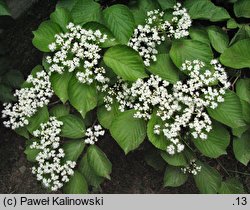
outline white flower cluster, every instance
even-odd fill
[[[181,131],[184,129],[188,129],[194,138],[207,139],[207,134],[212,128],[212,123],[210,118],[206,112],[206,107],[215,108],[224,100],[223,96],[230,85],[227,81],[227,76],[224,70],[217,60],[211,60],[211,69],[207,68],[204,63],[198,60],[186,61],[182,66],[182,70],[187,72],[189,78],[183,82],[179,80],[176,84],[172,85],[158,76],[152,76],[146,80],[139,79],[131,85],[121,80],[107,91],[107,95],[104,99],[107,110],[110,110],[114,99],[119,103],[119,108],[122,112],[127,109],[134,109],[137,111],[134,116],[136,118],[142,118],[148,121],[152,116],[153,110],[156,110],[156,114],[162,121],[163,126],[157,125],[154,126],[154,133],[158,135],[162,132],[164,135],[171,143],[167,148],[167,152],[172,155],[183,151],[184,146],[180,141]],[[219,84],[219,85],[212,86],[212,84]]]
[[[184,174],[188,173],[191,174],[196,175],[200,172],[202,167],[197,165],[196,162],[196,160],[194,159],[192,159],[189,164],[190,165],[184,168],[181,168],[181,169]]]
[[[54,117],[50,117],[49,121],[41,125],[40,130],[33,131],[33,135],[41,141],[34,141],[30,147],[32,149],[36,149],[40,151],[36,157],[36,161],[38,162],[38,166],[34,166],[32,169],[32,173],[36,175],[38,181],[41,181],[43,185],[47,188],[51,189],[52,191],[56,191],[62,187],[64,183],[69,182],[69,177],[75,174],[73,170],[76,165],[76,162],[68,160],[64,163],[62,163],[62,159],[65,155],[64,150],[60,146],[60,139],[59,135],[61,131],[60,127],[64,124],[60,121],[59,121]]]
[[[28,118],[35,114],[39,108],[44,106],[48,104],[50,100],[49,99],[53,96],[53,92],[49,78],[49,76],[45,71],[37,72],[35,76],[29,75],[26,82],[31,86],[24,88],[15,91],[14,95],[17,99],[17,102],[15,104],[7,103],[4,104],[4,109],[2,112],[2,118],[9,118],[2,123],[7,127],[11,127],[12,129],[16,129],[25,126],[29,124]]]
[[[145,66],[150,66],[151,61],[157,61],[156,55],[158,54],[158,50],[155,48],[159,45],[165,40],[165,36],[172,38],[179,39],[188,36],[189,34],[188,30],[191,25],[191,19],[187,12],[186,8],[181,8],[181,4],[177,3],[174,7],[173,14],[172,12],[173,17],[171,21],[164,21],[164,12],[160,12],[160,10],[154,10],[147,13],[146,25],[140,25],[135,29],[132,37],[129,41],[128,45],[138,52],[143,59]]]
[[[102,83],[107,81],[109,79],[104,77],[106,72],[104,68],[97,68],[97,65],[101,57],[100,53],[101,49],[99,45],[107,40],[107,34],[102,34],[100,30],[92,31],[94,30],[87,30],[78,25],[76,27],[73,23],[69,23],[67,29],[70,31],[68,32],[55,35],[56,40],[49,45],[49,49],[54,52],[53,56],[47,56],[46,61],[51,65],[49,69],[52,72],[57,72],[61,74],[66,70],[70,72],[77,71],[76,75],[80,83],[92,84],[95,81]]]
[[[173,16],[173,17],[170,22],[168,21],[166,21],[160,26],[162,30],[166,31],[167,36],[171,38],[179,39],[185,37],[189,35],[189,31],[188,30],[191,26],[192,22],[191,18],[187,12],[186,8],[181,8],[182,4],[178,3],[174,6],[174,10],[172,14]]]
[[[86,144],[92,144],[90,145],[96,144],[94,143],[98,141],[98,137],[103,136],[104,136],[105,132],[102,128],[101,125],[94,125],[94,126],[87,129],[85,135],[86,136],[85,141]]]

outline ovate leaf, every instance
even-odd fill
[[[157,57],[157,61],[155,62],[148,68],[150,72],[161,77],[161,78],[170,82],[170,83],[174,83],[178,81],[179,79],[179,71],[173,63],[169,55],[167,54],[159,54]]]
[[[142,59],[138,53],[131,48],[127,46],[123,45],[118,45],[113,47],[106,51],[104,55],[104,60],[105,64],[113,70],[117,75],[121,77],[125,80],[131,81],[135,81],[139,78],[143,78],[148,76],[147,75],[144,70],[144,65]]]
[[[59,118],[63,116],[68,115],[70,111],[70,107],[66,105],[59,104],[51,108],[49,112],[50,112],[50,115],[54,116],[58,118]]]
[[[74,115],[70,114],[69,115],[63,116],[58,119],[58,120],[63,122],[63,126],[61,127],[61,131],[60,135],[63,137],[65,137],[75,139],[84,137],[85,133],[85,126],[82,120],[78,117]]]
[[[184,6],[185,7],[188,9],[188,12],[192,19],[202,19],[209,20],[213,22],[221,21],[226,20],[230,18],[230,16],[227,11],[227,10],[214,4],[209,0],[186,0]]]
[[[99,22],[101,19],[101,5],[93,0],[78,0],[74,5],[71,11],[71,13],[73,20],[74,23],[83,25],[85,23],[93,21]]]
[[[83,117],[85,117],[86,113],[91,110],[95,108],[97,104],[97,94],[96,89],[94,85],[89,85],[80,83],[75,76],[73,76],[70,81],[68,87],[68,92],[69,100],[72,106],[78,110]]]
[[[151,117],[152,118],[148,121],[147,128],[147,135],[150,142],[157,148],[162,150],[166,150],[167,146],[171,143],[170,142],[164,135],[162,131],[160,134],[161,135],[158,135],[154,133],[154,126],[157,125],[164,126],[164,122],[156,115],[156,112],[154,112]]]
[[[177,1],[175,0],[158,0],[158,1],[160,5],[163,10],[173,8]]]
[[[54,22],[58,24],[63,30],[65,33],[67,30],[66,26],[71,22],[72,22],[72,19],[70,14],[68,10],[61,7],[56,7],[56,10],[50,15],[50,19]]]
[[[27,127],[27,129],[32,135],[33,131],[34,131],[40,128],[40,124],[45,123],[49,120],[49,114],[47,106],[45,106],[43,107],[38,109],[38,110],[33,116],[28,119],[29,123]]]
[[[219,193],[222,194],[244,194],[245,192],[244,193],[244,188],[241,182],[236,178],[231,178],[224,181],[223,181],[219,190]]]
[[[33,45],[38,49],[43,52],[50,52],[49,47],[47,46],[55,41],[55,35],[61,33],[62,31],[59,25],[51,21],[45,21],[41,23],[39,27],[36,31],[33,31],[34,37],[32,41]]]
[[[230,142],[230,135],[226,128],[220,124],[218,123],[213,123],[212,128],[212,130],[208,133],[207,134],[207,139],[204,140],[200,139],[193,139],[193,141],[195,145],[201,153],[208,157],[213,158],[217,158],[222,155],[227,154],[226,150]]]
[[[243,164],[247,166],[250,160],[250,132],[249,130],[243,134],[240,138],[234,138],[233,145],[233,149],[236,159],[242,163]]]
[[[135,27],[135,23],[133,15],[130,11],[128,7],[124,5],[117,4],[107,8],[103,11],[103,15],[104,21],[106,25],[111,31],[117,39],[121,44],[127,44],[129,40],[133,33]]]
[[[85,144],[84,145],[84,140],[82,139],[78,139],[76,140],[72,140],[66,141],[63,145],[63,147],[62,147],[65,153],[65,155],[64,160],[66,161],[70,160],[73,161],[77,161],[77,160],[83,151]]]
[[[109,129],[112,123],[116,116],[120,113],[119,108],[118,110],[119,104],[116,102],[114,102],[111,106],[112,108],[109,112],[104,105],[100,107],[98,107],[97,112],[97,114],[98,120],[103,127]]]
[[[209,108],[207,109],[210,116],[216,120],[232,128],[235,128],[240,127],[245,125],[245,123],[242,114],[242,108],[241,103],[239,98],[235,93],[231,91],[227,91],[225,95],[224,96],[224,101],[223,103],[219,103],[218,107],[214,109]]]
[[[198,162],[197,163],[200,167],[201,165],[201,171],[196,175],[194,175],[194,179],[197,187],[201,193],[206,194],[216,194],[219,190],[221,185],[222,179],[221,175],[219,174],[217,170],[204,163]]]
[[[51,74],[50,79],[52,87],[52,88],[57,96],[58,96],[63,103],[65,103],[68,99],[69,98],[68,93],[68,88],[69,82],[72,76],[72,73],[65,71],[64,73],[60,74],[55,72]]]
[[[171,155],[166,152],[163,152],[162,150],[161,154],[162,158],[170,165],[175,166],[184,166],[188,165],[187,159],[182,151],[182,153],[177,153],[173,155]]]
[[[210,45],[210,42],[207,31],[205,28],[206,27],[191,27],[189,31],[190,37],[194,40],[196,40],[206,44]]]
[[[250,39],[246,39],[236,42],[235,44],[228,48],[224,51],[220,58],[221,63],[226,66],[237,69],[250,67]]]
[[[64,193],[69,194],[87,194],[88,192],[88,186],[85,178],[80,172],[76,171],[75,171],[73,176],[71,176],[69,182],[65,184],[64,188],[63,189]]]
[[[211,26],[207,28],[208,35],[212,45],[215,50],[220,53],[223,53],[226,48],[228,47],[229,43],[229,38],[226,32],[221,29],[220,27],[216,26]]]
[[[87,183],[92,186],[96,187],[100,186],[100,185],[104,180],[104,178],[97,175],[95,171],[91,168],[88,162],[88,158],[86,153],[85,155],[81,160],[79,164],[79,171],[83,174],[86,179]]]
[[[213,56],[213,53],[209,45],[206,44],[195,40],[174,40],[170,52],[170,56],[172,60],[177,67],[181,67],[182,63],[183,63],[187,60],[191,60],[190,61],[199,59],[200,60],[208,63],[212,60]]]
[[[105,154],[101,149],[94,145],[92,145],[88,148],[87,155],[88,159],[88,163],[98,176],[104,177],[108,179],[110,179],[110,174],[112,170],[112,165],[111,163]]]
[[[164,177],[164,187],[177,187],[182,185],[187,181],[188,177],[188,175],[182,172],[180,167],[168,166],[166,169]]]
[[[0,0],[0,16],[10,16],[11,15],[8,7],[6,3],[5,4],[5,0]]]
[[[36,149],[32,149],[31,150],[30,145],[28,145],[25,150],[24,152],[26,155],[27,160],[31,162],[36,162],[36,158],[38,154],[41,150]]]
[[[237,17],[241,17],[250,18],[250,1],[248,0],[238,0],[234,5],[234,12]]]
[[[125,154],[139,147],[140,144],[142,143],[146,136],[146,124],[144,120],[140,119],[134,118],[135,111],[133,110],[129,110],[119,114],[114,120],[111,125],[110,130],[112,136],[119,145],[124,150]]]

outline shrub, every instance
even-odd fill
[[[249,126],[250,120],[249,80],[245,75],[249,68],[250,52],[249,25],[237,23],[238,18],[248,18],[250,6],[247,0],[227,1],[234,10],[236,20],[232,18],[228,11],[208,0],[195,1],[187,0],[182,4],[172,0],[145,1],[139,0],[130,2],[128,6],[117,4],[103,9],[95,0],[61,0],[54,11],[50,16],[50,20],[44,21],[34,33],[33,45],[44,53],[43,65],[35,67],[21,89],[14,92],[18,102],[11,104],[4,104],[3,116],[5,120],[4,124],[27,139],[26,156],[34,165],[32,171],[45,187],[53,191],[63,188],[65,193],[87,193],[90,187],[99,187],[104,180],[111,177],[112,165],[106,155],[96,144],[105,133],[109,133],[126,154],[137,149],[144,141],[148,141],[153,145],[146,157],[148,163],[157,168],[157,161],[164,161],[165,172],[164,179],[164,187],[177,187],[185,183],[189,177],[193,177],[197,186],[201,193],[244,193],[244,187],[236,177],[223,179],[222,175],[212,166],[206,157],[214,159],[227,154],[227,149],[232,142],[235,158],[247,167],[250,157]]]

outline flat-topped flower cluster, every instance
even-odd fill
[[[33,135],[39,140],[33,142],[30,147],[31,149],[35,149],[40,151],[36,157],[37,165],[32,168],[32,173],[36,175],[38,181],[41,181],[43,185],[47,188],[51,189],[52,191],[56,191],[62,187],[64,183],[68,182],[70,177],[74,174],[74,167],[76,166],[76,162],[68,160],[63,162],[63,157],[64,159],[65,154],[64,150],[60,146],[60,139],[59,135],[61,131],[60,127],[64,124],[56,119],[56,117],[50,117],[49,121],[45,123],[41,124],[40,129],[33,132]]]
[[[2,117],[8,119],[3,122],[5,126],[13,129],[17,129],[25,126],[29,124],[28,118],[35,114],[39,108],[49,104],[50,99],[53,95],[53,92],[49,78],[49,74],[48,74],[43,70],[36,73],[35,76],[30,75],[26,81],[28,87],[23,88],[15,91],[14,95],[17,99],[17,102],[13,104],[9,103],[4,103],[4,108],[2,112]]]
[[[134,117],[147,120],[151,119],[154,110],[156,110],[156,116],[161,119],[163,125],[157,124],[154,127],[154,133],[157,135],[163,134],[171,143],[167,148],[167,152],[172,155],[183,151],[184,145],[181,141],[182,129],[188,129],[194,139],[207,139],[207,133],[211,131],[212,127],[212,122],[209,116],[206,112],[207,107],[214,109],[224,100],[223,96],[231,84],[227,81],[227,76],[223,67],[219,64],[217,60],[212,60],[210,66],[206,66],[202,61],[195,60],[193,61],[185,61],[182,66],[182,71],[186,73],[188,77],[183,81],[179,81],[172,85],[158,76],[152,75],[146,79],[139,79],[130,85],[130,84],[119,79],[117,83],[112,87],[108,89],[107,94],[104,98],[107,110],[111,109],[113,103],[117,101],[119,105],[119,110],[122,112],[128,109],[135,109],[136,111]]]
[[[156,61],[158,52],[157,48],[164,40],[165,42],[166,37],[170,38],[179,39],[188,36],[189,34],[188,30],[191,26],[192,21],[185,8],[181,8],[181,4],[177,3],[174,7],[174,12],[173,10],[172,16],[173,16],[171,20],[164,20],[164,12],[157,10],[149,11],[147,14],[146,25],[140,25],[135,29],[132,37],[129,41],[128,45],[138,52],[143,59],[145,66],[150,66],[152,61]]]
[[[87,84],[91,84],[95,81],[100,84],[105,85],[109,80],[105,75],[106,72],[104,68],[99,68],[98,63],[101,57],[101,49],[100,44],[105,42],[108,37],[99,30],[94,31],[92,30],[87,30],[78,25],[74,25],[73,23],[69,23],[67,27],[68,32],[55,35],[55,41],[49,45],[49,49],[54,52],[52,56],[47,56],[46,59],[50,65],[49,72],[56,72],[61,74],[65,71],[71,72],[76,71],[76,76],[81,83]]]

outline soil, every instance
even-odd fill
[[[164,171],[156,171],[144,161],[144,154],[141,148],[149,146],[145,143],[137,151],[130,153],[126,156],[113,139],[105,138],[99,145],[107,155],[113,165],[113,170],[111,176],[112,180],[104,182],[101,187],[100,193],[164,193],[179,194],[183,193],[187,194],[198,193],[198,191],[192,178],[183,186],[176,188],[163,188],[163,181]],[[6,44],[9,48],[12,68],[20,70],[26,75],[30,72],[32,68],[41,63],[42,55],[32,44],[32,31],[36,30],[40,23],[48,18],[50,13],[55,9],[56,0],[44,0],[38,2],[21,17],[11,23],[11,27],[4,32],[4,36]],[[3,127],[1,121],[0,134],[0,152],[1,156],[0,167],[0,193],[48,193],[35,179],[30,170],[31,164],[27,161],[23,152],[25,141],[19,136],[12,131]],[[247,168],[242,166],[233,158],[233,154],[219,159],[219,161],[226,169],[248,173]],[[229,175],[236,175],[241,179],[244,184],[246,191],[249,192],[250,186],[250,177],[233,172]],[[211,164],[216,166],[221,173],[226,175],[225,172],[217,162],[209,160]]]

